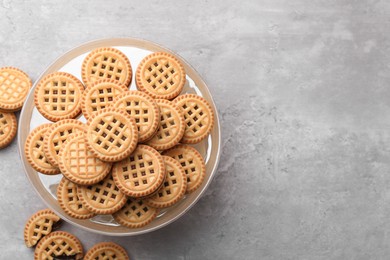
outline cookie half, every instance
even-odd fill
[[[66,178],[64,176],[61,180],[57,189],[57,198],[58,202],[61,207],[65,212],[65,213],[74,218],[79,219],[87,219],[91,218],[95,216],[95,214],[91,212],[83,205],[78,196],[77,191],[77,185]]]
[[[129,260],[129,257],[127,253],[124,248],[115,243],[111,242],[102,242],[95,245],[91,248],[89,249],[84,258],[84,260],[97,260],[110,259],[125,260]]]
[[[51,125],[46,132],[44,138],[44,150],[47,160],[55,167],[59,167],[58,161],[58,157],[59,151],[63,144],[67,139],[70,134],[78,132],[83,132],[85,125],[79,121],[74,119],[66,119],[57,122]]]
[[[114,164],[112,174],[115,183],[122,192],[128,196],[135,197],[141,197],[149,195],[156,191],[162,183],[165,177],[165,165],[161,156],[160,153],[151,147],[146,145],[138,145],[135,151],[127,158]]]
[[[21,109],[26,98],[32,86],[32,82],[28,75],[19,69],[12,67],[4,67],[0,69],[0,110],[9,112],[13,112]]]
[[[49,260],[60,259],[66,257],[72,257],[77,260],[82,259],[83,255],[83,248],[81,243],[77,237],[67,232],[63,231],[55,231],[46,236],[40,240],[35,249],[34,258],[36,260],[40,260],[45,259]]]
[[[157,150],[162,151],[171,148],[180,142],[184,134],[185,129],[185,125],[184,118],[182,111],[177,107],[175,103],[167,100],[159,99],[155,100],[159,107],[160,111],[160,124],[158,129],[155,135],[151,139],[146,142],[146,144],[151,146]]]
[[[10,113],[6,112],[1,112],[0,110],[0,148],[3,148],[7,146],[12,142],[16,135],[17,131],[17,122],[15,114],[11,112]]]
[[[155,195],[145,200],[147,204],[153,207],[159,208],[163,208],[168,207],[173,205],[182,199],[186,192],[187,186],[187,178],[183,168],[182,168],[180,163],[176,160],[172,158],[167,156],[162,156],[165,163],[166,172],[166,176],[162,186]]]
[[[26,140],[25,147],[25,154],[28,161],[32,168],[41,173],[49,175],[59,174],[60,172],[59,168],[55,167],[48,161],[44,152],[44,137],[46,132],[51,125],[52,124],[43,124],[31,131],[28,136]]]
[[[39,112],[47,119],[54,122],[64,119],[73,119],[81,113],[81,97],[84,90],[83,83],[74,76],[65,72],[55,72],[46,76],[40,80],[35,89],[34,96],[34,102]]]
[[[141,200],[137,200],[132,198],[129,198],[126,203],[124,207],[113,215],[114,219],[120,224],[127,227],[132,228],[139,228],[145,226],[151,222],[157,217],[159,210],[155,208],[149,206]]]
[[[64,176],[68,179],[77,184],[84,185],[88,185],[96,183],[104,179],[109,173],[111,168],[111,164],[103,161],[96,157],[91,151],[87,149],[85,134],[81,132],[71,134],[67,137],[67,141],[61,146],[58,156],[59,160],[59,167]]]
[[[130,84],[132,77],[132,68],[129,60],[126,55],[117,49],[109,47],[104,47],[102,48],[98,48],[89,53],[84,60],[82,64],[82,79],[84,83],[88,86],[93,83],[101,79],[110,79],[115,80],[124,85],[127,86]]]
[[[151,138],[155,133],[159,125],[160,118],[160,114],[158,106],[154,100],[150,96],[143,92],[139,91],[129,91],[116,97],[114,107],[126,110],[129,115],[135,119],[138,128],[139,134],[139,142],[143,142]]]
[[[199,152],[194,148],[190,146],[186,145],[178,145],[166,151],[162,154],[172,157],[178,161],[184,170],[187,178],[187,193],[191,193],[200,187],[204,180],[206,173],[205,163],[203,158]]]
[[[179,60],[171,54],[163,52],[156,52],[145,57],[140,63],[136,72],[136,83],[137,89],[145,92],[157,99],[172,99],[179,95],[183,88],[186,81],[186,74],[183,66]]]
[[[107,178],[94,185],[82,186],[77,187],[78,196],[81,201],[86,208],[90,211],[97,214],[111,214],[119,210],[126,202],[126,197],[119,189],[115,184],[113,180],[111,174]]]
[[[207,137],[211,131],[214,125],[214,113],[210,104],[204,98],[194,94],[186,94],[178,97],[174,100],[176,104],[182,111],[184,115],[186,129],[183,137],[180,143],[193,144],[198,143]]]
[[[88,120],[85,132],[88,148],[95,156],[104,161],[111,162],[119,161],[130,155],[136,147],[138,140],[138,130],[134,119],[127,114],[127,112],[121,109],[113,108],[105,108],[93,114],[93,116]]]
[[[55,214],[52,210],[48,209],[44,209],[35,213],[30,217],[26,223],[24,230],[24,237],[25,243],[27,247],[32,247],[36,245],[41,238],[47,235],[52,231],[54,227],[58,226],[61,220],[60,217]]]
[[[93,113],[99,110],[103,109],[112,105],[115,97],[120,94],[124,92],[128,91],[128,86],[121,84],[114,80],[98,80],[89,86],[85,91],[82,96],[82,108],[83,114],[87,120],[89,119]]]

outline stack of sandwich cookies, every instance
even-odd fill
[[[180,95],[186,80],[184,68],[178,59],[167,53],[155,53],[147,56],[139,64],[136,75],[137,90],[128,90],[132,75],[131,66],[126,56],[118,50],[111,48],[100,48],[87,55],[82,66],[82,80],[86,86],[85,90],[80,80],[69,74],[58,72],[44,77],[36,87],[36,105],[44,116],[55,123],[42,125],[31,132],[25,145],[25,154],[34,169],[45,174],[53,174],[62,173],[63,177],[57,188],[57,199],[62,210],[73,219],[88,219],[100,214],[105,215],[112,215],[118,224],[131,228],[138,228],[146,225],[156,218],[160,209],[173,206],[185,198],[185,193],[190,193],[201,187],[206,174],[204,159],[194,147],[182,144],[195,144],[205,139],[209,134],[213,126],[214,116],[212,108],[205,99],[193,94]],[[87,120],[85,124],[75,118],[81,111]],[[74,101],[74,108],[67,104],[70,100]]]
[[[12,67],[2,67],[0,70],[0,149],[4,148],[10,144],[16,136],[17,128],[17,122],[15,114],[13,113],[21,109],[32,85],[32,82],[28,75],[22,71],[16,68]]]

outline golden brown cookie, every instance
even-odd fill
[[[78,197],[77,192],[77,185],[64,177],[61,180],[57,189],[57,199],[61,207],[65,212],[67,214],[71,217],[78,219],[87,219],[91,218],[96,215],[91,212],[83,205]]]
[[[71,134],[67,137],[67,141],[61,146],[58,156],[59,160],[59,167],[64,176],[68,179],[77,184],[84,185],[88,185],[97,183],[105,178],[109,174],[111,167],[111,163],[105,162],[96,157],[92,152],[87,149],[85,134],[81,132]]]
[[[16,135],[17,131],[17,122],[15,114],[11,112],[10,113],[6,112],[1,112],[0,110],[0,148],[3,148],[7,146],[12,142]]]
[[[53,124],[43,124],[36,128],[31,132],[29,134],[26,141],[25,146],[25,150],[24,150],[27,160],[33,169],[43,174],[52,175],[60,173],[59,168],[53,166],[47,159],[44,152],[44,136],[48,128]]]
[[[47,130],[44,137],[44,150],[47,160],[55,167],[59,167],[58,160],[58,155],[60,148],[66,140],[69,135],[73,133],[80,132],[84,132],[85,125],[79,121],[74,119],[66,119],[57,122],[51,125]]]
[[[111,259],[122,260],[129,260],[129,257],[124,248],[123,248],[117,244],[112,242],[102,242],[95,245],[91,248],[89,249],[84,258],[84,260],[103,260],[107,259],[107,260]]]
[[[145,143],[160,151],[165,150],[171,148],[180,142],[184,134],[185,128],[184,116],[180,109],[173,102],[166,100],[159,99],[155,100],[158,105],[160,109],[160,125],[155,135],[149,140]]]
[[[100,79],[110,79],[115,80],[124,85],[127,86],[130,84],[132,77],[132,68],[129,60],[126,55],[117,49],[109,47],[102,47],[94,50],[87,55],[82,64],[82,79],[84,83],[88,86],[96,81]]]
[[[107,178],[94,185],[82,186],[78,186],[77,190],[79,198],[85,207],[90,211],[97,214],[111,214],[119,210],[126,202],[126,197],[118,188],[115,184],[113,180],[111,174]]]
[[[132,228],[139,228],[145,226],[154,220],[158,214],[159,210],[155,208],[149,206],[141,200],[137,200],[132,198],[129,198],[126,203],[124,207],[114,214],[113,215],[114,219],[120,224],[127,227]]]
[[[181,143],[192,144],[198,143],[207,137],[211,131],[214,125],[214,113],[211,106],[204,98],[194,94],[187,94],[177,97],[174,101],[177,106],[181,108],[184,115],[186,128]]]
[[[165,163],[166,172],[166,176],[162,186],[155,195],[145,200],[146,203],[151,206],[157,208],[163,208],[171,206],[176,203],[182,199],[186,192],[187,186],[187,178],[183,168],[182,168],[180,163],[176,160],[172,158],[167,156],[162,156]]]
[[[128,196],[135,197],[141,197],[149,195],[156,191],[162,183],[165,177],[165,166],[161,154],[151,147],[146,145],[138,145],[135,151],[127,158],[114,164],[112,172],[113,179],[120,190]]]
[[[77,237],[67,232],[63,231],[55,231],[41,239],[35,248],[34,257],[35,260],[50,260],[61,259],[60,257],[72,257],[77,260],[82,259],[83,255],[83,248],[81,243]]]
[[[59,225],[61,221],[60,217],[55,214],[52,210],[48,209],[44,209],[37,212],[30,217],[26,223],[24,230],[24,237],[25,243],[27,247],[32,247],[36,245],[41,238],[49,234],[53,229]]]
[[[122,84],[120,84],[114,80],[98,80],[89,86],[85,91],[82,96],[82,108],[83,114],[87,120],[89,119],[93,113],[101,109],[108,107],[113,104],[113,101],[116,96],[124,92],[128,91],[128,87]]]
[[[64,119],[73,119],[81,113],[81,97],[84,89],[83,83],[74,76],[65,72],[54,72],[41,79],[37,85],[34,92],[34,102],[39,112],[47,119],[54,122]]]
[[[105,108],[93,114],[93,115],[88,121],[85,131],[88,149],[89,149],[101,160],[110,162],[119,161],[129,156],[136,147],[138,140],[138,130],[134,119],[127,114],[127,112],[121,109],[113,108]]]
[[[178,145],[166,151],[162,154],[175,158],[180,163],[184,170],[186,174],[187,180],[187,193],[191,193],[200,187],[205,177],[206,173],[205,163],[203,158],[199,152],[194,148],[190,146],[186,145]]]
[[[129,91],[116,97],[114,107],[124,109],[128,112],[127,113],[135,119],[138,128],[139,134],[139,142],[143,142],[151,138],[155,133],[159,125],[160,117],[159,109],[156,103],[150,96],[143,92],[139,91]]]
[[[11,112],[16,111],[21,109],[24,102],[32,86],[32,82],[28,75],[22,71],[16,68],[12,67],[4,67],[0,69],[0,110]]]
[[[140,63],[136,72],[136,84],[138,89],[147,93],[157,99],[172,99],[179,95],[183,88],[186,81],[186,74],[183,66],[179,60],[171,54],[162,52],[156,52],[158,53],[153,53],[145,57]]]

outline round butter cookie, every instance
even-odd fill
[[[145,92],[157,99],[172,99],[179,95],[183,88],[186,81],[186,74],[183,66],[179,60],[171,54],[162,52],[156,52],[145,57],[140,63],[136,72],[136,83],[137,89]]]
[[[86,86],[88,86],[96,81],[100,79],[110,79],[115,80],[124,85],[127,86],[130,84],[132,77],[132,68],[129,60],[126,55],[117,49],[109,47],[104,47],[102,48],[98,48],[89,53],[84,60],[82,64],[82,79]]]
[[[58,156],[59,160],[59,167],[63,175],[68,179],[77,184],[82,185],[87,185],[94,184],[104,179],[109,173],[111,168],[111,164],[103,161],[96,157],[91,151],[87,149],[85,134],[81,132],[71,134],[67,137],[67,141],[61,146]]]
[[[187,186],[187,178],[183,168],[182,168],[180,163],[176,160],[170,157],[166,156],[162,156],[165,163],[166,172],[166,176],[162,186],[155,195],[145,200],[146,203],[151,206],[157,208],[163,208],[171,206],[176,203],[182,199],[186,192]]]
[[[27,247],[32,247],[36,245],[41,238],[49,234],[55,228],[60,225],[61,221],[60,217],[55,214],[52,210],[48,209],[44,209],[35,213],[30,217],[26,223],[24,230],[24,237],[25,243]]]
[[[81,202],[77,194],[77,185],[66,178],[64,176],[61,180],[57,189],[57,198],[60,206],[65,212],[67,214],[71,217],[78,219],[87,219],[91,218],[95,216],[95,214],[89,211]]]
[[[78,186],[77,190],[79,198],[85,207],[90,211],[97,214],[111,214],[119,210],[126,202],[126,197],[118,188],[115,184],[113,180],[111,174],[107,178],[94,185],[82,186]]]
[[[65,72],[55,72],[46,76],[40,80],[35,89],[34,96],[34,102],[39,112],[47,119],[54,122],[64,119],[72,119],[79,115],[81,111],[81,97],[84,90],[83,84],[74,76]]]
[[[145,226],[151,222],[157,217],[159,210],[155,208],[151,207],[146,204],[141,200],[137,200],[132,198],[129,198],[126,203],[124,207],[117,212],[113,214],[114,219],[120,224],[127,227],[132,228],[139,228]]]
[[[93,117],[90,118],[87,123],[87,127],[85,130],[87,145],[91,152],[95,154],[95,156],[104,161],[111,162],[119,161],[129,156],[135,149],[138,141],[138,130],[134,119],[127,114],[127,112],[121,109],[113,108],[105,108],[93,114]]]
[[[89,249],[84,258],[84,260],[101,260],[106,259],[129,260],[129,257],[124,248],[123,248],[117,244],[112,242],[102,242],[95,245],[91,248]]]
[[[0,148],[3,148],[7,146],[12,142],[16,135],[17,131],[17,122],[15,114],[11,112],[10,113],[6,112],[1,112],[0,110]]]
[[[55,231],[41,239],[37,245],[35,249],[34,256],[34,260],[50,260],[61,259],[66,257],[78,260],[83,258],[83,248],[81,243],[77,237],[67,232],[63,231]]]
[[[114,107],[126,110],[129,115],[135,119],[138,128],[139,134],[139,142],[143,142],[151,138],[155,133],[158,127],[159,123],[160,116],[159,109],[156,103],[150,96],[143,92],[139,91],[129,91],[116,97]]]
[[[73,133],[80,132],[84,132],[85,125],[79,121],[74,119],[66,119],[57,122],[51,125],[47,130],[44,137],[44,150],[47,160],[55,167],[59,167],[58,161],[58,157],[59,151],[64,142],[66,141],[68,136]]]
[[[180,107],[184,115],[185,123],[186,128],[181,143],[192,144],[198,143],[207,137],[211,131],[214,124],[214,113],[209,103],[204,98],[194,94],[185,94],[177,97],[174,101],[178,107]]]
[[[59,174],[60,172],[59,168],[55,167],[48,161],[44,152],[44,138],[45,134],[48,129],[52,124],[43,124],[36,128],[31,132],[29,134],[26,141],[25,146],[25,153],[27,160],[33,169],[41,173],[49,175]]]
[[[114,164],[112,174],[115,183],[122,192],[128,196],[133,197],[141,197],[149,195],[156,191],[162,183],[165,177],[165,166],[161,154],[151,147],[146,145],[138,145],[135,151],[127,158]]]
[[[178,161],[181,165],[185,172],[187,179],[187,193],[191,193],[200,187],[205,177],[206,172],[205,163],[203,158],[199,152],[194,148],[190,146],[186,145],[178,145],[166,151],[162,154],[172,157]]]
[[[115,97],[116,96],[124,92],[128,91],[128,87],[122,84],[120,84],[114,80],[98,80],[89,86],[85,91],[82,96],[82,108],[83,114],[87,120],[89,119],[93,113],[99,110],[103,109],[112,105]]]
[[[166,100],[160,99],[155,100],[159,107],[160,111],[160,124],[158,129],[155,135],[151,139],[146,142],[146,144],[151,146],[157,150],[162,151],[171,148],[180,142],[184,134],[185,128],[184,116],[181,111],[173,102]]]
[[[21,109],[26,98],[32,85],[32,82],[28,75],[19,69],[12,67],[4,67],[0,69],[0,110],[11,112],[17,111]]]

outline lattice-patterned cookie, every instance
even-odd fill
[[[124,248],[123,248],[117,244],[112,242],[102,242],[95,245],[91,248],[89,249],[84,258],[84,260],[129,260],[129,257]]]
[[[10,67],[4,67],[0,69],[0,110],[3,110],[9,112],[20,110],[27,96],[32,85],[32,82],[28,75],[22,71],[16,68]]]
[[[137,69],[136,76],[136,84],[138,89],[149,94],[154,98],[167,99],[172,99],[179,95],[183,88],[186,81],[186,74],[183,66],[179,60],[171,54],[162,52],[156,52],[158,53],[153,53],[145,57],[140,63]]]
[[[60,217],[55,214],[52,210],[48,209],[44,209],[37,212],[30,217],[26,223],[24,230],[24,237],[25,243],[27,247],[32,247],[36,245],[41,238],[49,234],[52,230],[60,225],[61,221]]]
[[[167,100],[159,99],[155,100],[158,105],[160,109],[160,124],[159,128],[154,136],[149,140],[145,143],[160,151],[165,150],[171,148],[180,142],[184,134],[185,129],[185,125],[184,118],[182,111],[172,102]]]
[[[16,135],[17,131],[17,122],[15,114],[11,112],[10,113],[6,112],[1,112],[0,110],[0,148],[3,148],[7,146],[12,142]]]
[[[126,110],[135,120],[138,128],[139,134],[139,142],[143,142],[151,138],[155,133],[158,127],[159,123],[159,119],[160,115],[158,106],[155,102],[150,96],[143,92],[139,91],[130,91],[120,95],[116,97],[114,107],[118,108],[122,108]]]
[[[95,49],[87,55],[82,64],[82,79],[84,83],[88,86],[96,81],[100,79],[110,79],[115,80],[124,85],[127,86],[130,84],[132,77],[132,68],[129,60],[126,55],[117,49],[108,47]]]
[[[83,248],[81,243],[77,237],[67,232],[63,231],[55,231],[41,239],[41,241],[37,244],[34,255],[34,260],[52,260],[65,258],[68,259],[71,257],[74,257],[72,259],[78,260],[83,258]]]
[[[214,125],[214,113],[212,108],[208,102],[204,98],[194,94],[186,94],[178,97],[173,101],[181,108],[184,115],[186,128],[181,143],[185,143],[192,144],[197,143],[201,141],[206,138],[211,131]]]
[[[154,219],[155,219],[158,214],[159,210],[155,208],[149,206],[141,200],[137,200],[132,198],[129,198],[126,203],[124,207],[113,215],[114,219],[120,224],[127,227],[132,228],[139,228],[144,226],[150,223]]]
[[[113,104],[113,101],[116,96],[124,92],[128,91],[128,87],[124,85],[120,84],[114,80],[98,80],[89,86],[85,91],[82,96],[82,108],[83,114],[88,120],[93,113],[101,109],[108,107]]]
[[[54,167],[59,167],[58,161],[58,157],[59,151],[61,147],[66,140],[68,136],[73,133],[80,132],[84,132],[85,125],[79,121],[74,119],[65,119],[67,120],[62,120],[55,123],[50,126],[45,134],[44,139],[44,151],[47,159]]]
[[[172,157],[178,161],[181,165],[185,172],[187,179],[187,193],[191,193],[200,187],[205,177],[206,173],[205,163],[203,158],[199,152],[194,148],[190,146],[186,145],[178,145],[173,148],[164,152],[163,155],[166,155]]]
[[[182,199],[186,192],[187,186],[187,178],[183,168],[182,168],[180,163],[176,160],[172,158],[167,156],[162,156],[165,163],[166,172],[166,176],[162,186],[155,195],[145,200],[147,204],[153,207],[159,208],[163,208],[171,206],[176,203]]]
[[[112,108],[105,108],[93,114],[93,115],[88,121],[86,130],[85,130],[88,148],[101,160],[110,162],[119,161],[129,156],[136,147],[138,140],[138,132],[135,120],[122,109]]]
[[[138,145],[135,151],[127,158],[114,164],[112,172],[113,177],[116,184],[121,191],[128,196],[135,197],[141,197],[149,195],[156,191],[162,183],[165,177],[165,165],[161,155],[156,150],[149,146],[145,145]]]
[[[55,167],[48,161],[44,152],[44,136],[46,132],[51,125],[52,124],[43,124],[33,130],[28,136],[25,145],[25,154],[28,161],[32,168],[41,173],[49,175],[52,175],[60,173],[60,170],[56,167]]]
[[[111,163],[105,162],[96,157],[91,151],[87,149],[85,134],[81,132],[71,134],[67,137],[67,141],[63,144],[58,155],[59,157],[59,167],[64,176],[73,182],[77,184],[83,185],[87,185],[94,184],[102,180],[107,176],[110,171],[111,167]]]
[[[72,119],[81,113],[81,96],[84,90],[83,84],[75,77],[69,73],[61,72],[55,72],[46,76],[40,80],[35,89],[34,96],[34,102],[39,112],[46,118],[54,122],[64,119]]]
[[[96,215],[89,211],[82,203],[78,197],[77,192],[77,185],[66,178],[64,176],[61,180],[57,189],[57,197],[59,204],[64,211],[70,216],[77,219],[87,219],[91,218]]]
[[[119,210],[126,202],[126,197],[119,189],[115,184],[113,180],[111,174],[105,179],[96,184],[87,186],[78,186],[78,196],[81,201],[86,208],[90,211],[97,214],[111,214]]]

